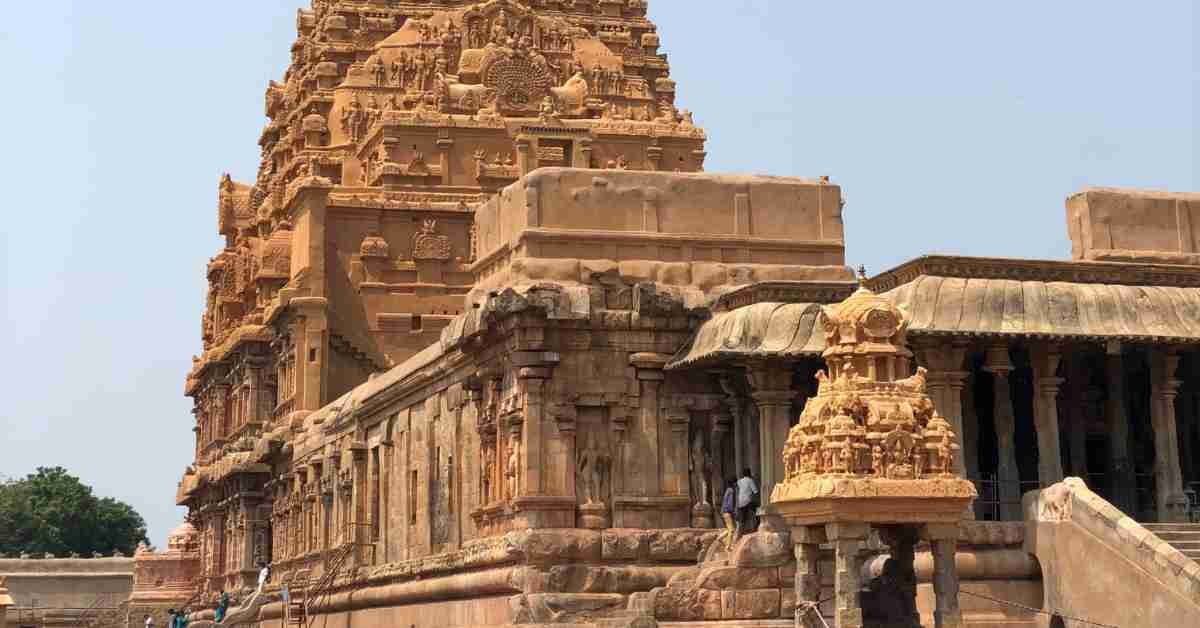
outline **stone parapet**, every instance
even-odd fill
[[[543,168],[527,175],[478,208],[475,215],[479,258],[472,268],[480,289],[523,281],[550,280],[587,283],[593,275],[614,274],[681,288],[692,288],[706,294],[757,281],[847,281],[853,276],[845,267],[840,188],[825,181],[792,178],[564,168]]]
[[[1200,265],[1200,194],[1112,188],[1090,188],[1069,197],[1066,201],[1068,229],[1072,244],[1072,257],[1078,260],[1137,262]]]

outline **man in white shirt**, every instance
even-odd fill
[[[153,623],[152,619],[150,615],[145,615],[145,628],[151,628],[153,627]]]
[[[262,591],[270,576],[270,566],[266,563],[261,563],[262,567],[259,573],[258,582],[258,590]]]
[[[759,490],[751,475],[749,468],[745,468],[742,475],[737,484],[737,502],[740,524],[740,531],[744,534],[755,531],[757,527],[756,520],[756,513],[759,503],[758,495]]]

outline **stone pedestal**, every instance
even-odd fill
[[[601,530],[610,527],[610,523],[609,510],[607,504],[597,503],[585,504],[579,506],[578,527],[586,529]]]

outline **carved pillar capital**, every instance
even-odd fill
[[[751,394],[751,397],[760,408],[770,406],[783,406],[790,407],[794,401],[798,396],[799,392],[792,390],[757,390]]]
[[[629,360],[630,365],[635,367],[638,379],[645,381],[649,380],[654,381],[660,381],[665,379],[664,369],[671,356],[663,354],[643,352],[631,354]]]
[[[1010,352],[1009,348],[1007,344],[996,344],[988,347],[985,354],[985,358],[983,370],[999,377],[1007,378],[1014,369],[1014,366],[1011,361]]]

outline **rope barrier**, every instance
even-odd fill
[[[816,616],[825,628],[831,628],[818,608],[823,604],[835,598],[831,597],[825,599],[814,602],[804,601],[799,601],[795,613],[795,620],[797,628],[800,628],[801,623],[805,615],[811,612]]]
[[[1120,628],[1114,625],[1101,623],[1059,613],[1052,613],[1041,609],[1037,609],[1013,602],[1001,600],[984,595],[964,590],[960,590],[960,594],[963,594],[1016,608],[1030,612],[1054,617],[1055,616],[1074,622],[1095,626],[1102,628]]]

